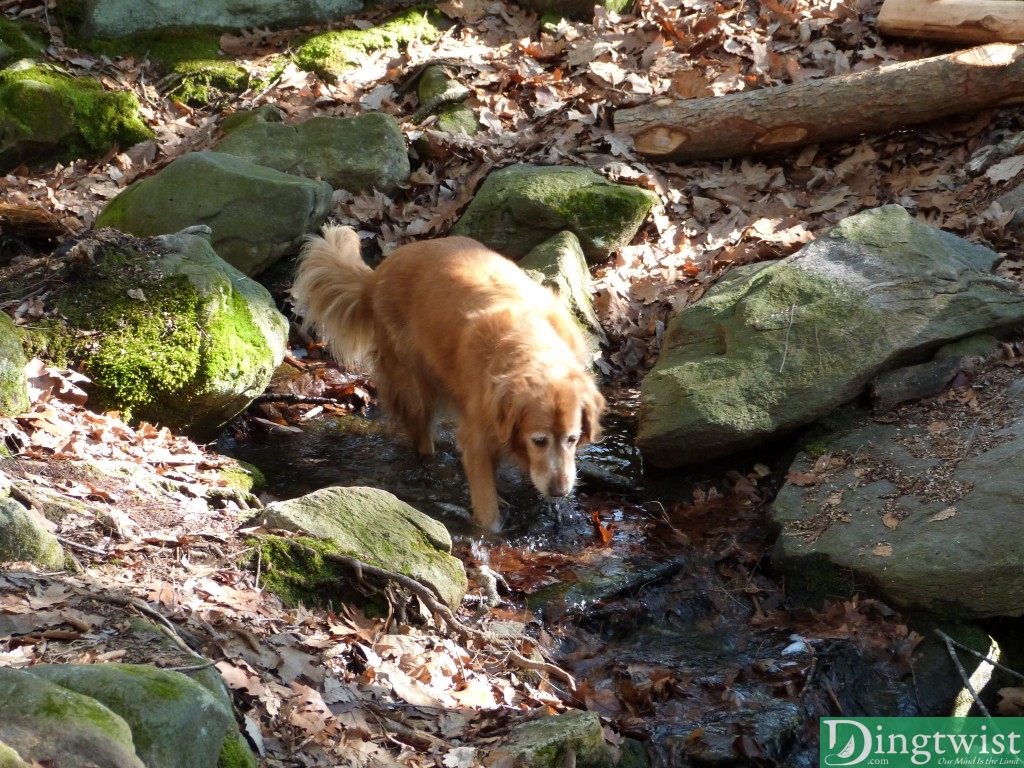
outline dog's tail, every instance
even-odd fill
[[[375,350],[371,309],[364,288],[373,275],[372,269],[362,260],[358,235],[351,227],[325,226],[322,237],[310,235],[303,249],[291,293],[296,305],[296,311],[303,317],[302,326],[304,332],[314,328],[328,344],[336,360],[349,366],[365,361]]]

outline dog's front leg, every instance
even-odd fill
[[[470,492],[475,523],[482,528],[491,531],[498,531],[501,526],[498,495],[495,478],[496,463],[489,446],[481,443],[479,439],[472,436],[467,436],[460,430],[459,441],[462,461]]]

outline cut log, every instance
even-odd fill
[[[1009,0],[884,0],[877,21],[879,31],[890,36],[932,39],[974,44],[997,42],[1024,42],[1024,2]]]
[[[660,98],[638,107],[620,110],[614,116],[615,131],[632,137],[638,152],[652,158],[676,160],[711,159],[780,150],[814,143],[849,139],[867,133],[882,132],[957,114],[1024,102],[1024,46],[995,43],[957,52],[848,75],[709,98],[687,99]]]

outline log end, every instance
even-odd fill
[[[689,140],[690,136],[687,132],[666,126],[659,125],[644,130],[634,135],[634,141],[637,151],[645,155],[659,157],[669,155]]]

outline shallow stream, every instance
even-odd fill
[[[309,421],[299,433],[271,431],[221,449],[264,470],[270,498],[292,498],[329,485],[366,485],[386,489],[444,523],[452,533],[456,554],[468,563],[484,563],[508,580],[512,609],[559,663],[576,677],[578,703],[608,718],[625,738],[635,739],[654,765],[817,765],[818,716],[912,714],[920,710],[908,669],[895,651],[905,630],[897,617],[868,601],[817,611],[787,604],[783,586],[765,570],[772,534],[766,529],[764,509],[774,493],[778,469],[751,460],[705,469],[701,475],[645,473],[634,445],[635,423],[625,407],[607,421],[605,442],[585,448],[580,457],[580,485],[574,497],[554,504],[540,500],[530,484],[510,468],[499,479],[507,505],[503,532],[484,537],[468,523],[469,495],[450,433],[442,435],[435,458],[423,462],[377,418],[354,415]]]

